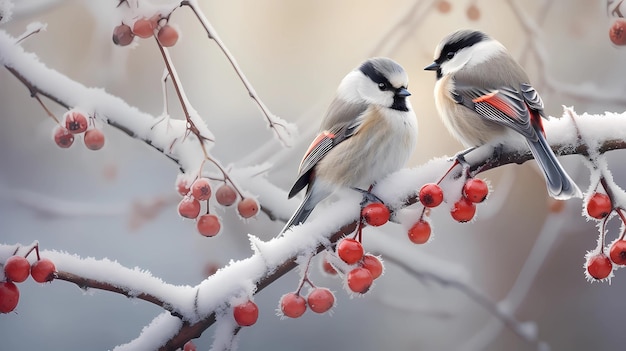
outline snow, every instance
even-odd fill
[[[0,24],[3,24],[11,20],[13,7],[13,2],[9,0],[0,0]]]
[[[183,322],[178,318],[166,311],[157,316],[149,325],[145,326],[138,337],[134,340],[126,344],[120,345],[112,349],[115,351],[153,350],[158,349],[174,336],[179,329],[183,326]]]

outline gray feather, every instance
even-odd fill
[[[579,189],[567,174],[558,161],[555,155],[540,131],[535,127],[538,137],[536,140],[526,139],[529,147],[537,163],[542,170],[546,180],[548,192],[551,197],[560,200],[564,200],[576,197],[582,197],[581,193]]]

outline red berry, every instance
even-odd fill
[[[430,183],[423,185],[419,192],[419,198],[421,203],[426,207],[437,207],[442,203],[443,199],[443,192],[441,188],[437,184],[433,183]]]
[[[439,12],[444,13],[448,13],[451,9],[451,3],[445,0],[440,0],[437,5],[437,8]]]
[[[54,273],[56,272],[56,268],[54,264],[50,259],[46,258],[42,258],[31,265],[31,276],[36,282],[43,283],[52,281],[55,278]]]
[[[614,22],[609,31],[609,35],[610,39],[613,43],[613,44],[621,46],[626,45],[626,19],[622,18],[616,18]]]
[[[25,281],[28,277],[30,273],[30,264],[26,258],[21,256],[11,256],[6,262],[4,266],[4,273],[7,279],[14,282],[19,283]]]
[[[59,126],[57,126],[54,130],[54,140],[57,145],[62,148],[68,148],[72,145],[74,141],[74,137],[66,128]]]
[[[336,275],[337,273],[336,269],[332,266],[330,262],[325,258],[322,261],[322,268],[324,272],[330,275]]]
[[[8,313],[14,310],[18,303],[19,299],[19,290],[13,282],[8,281],[6,282],[0,282],[0,313]]]
[[[141,38],[148,38],[152,36],[156,27],[155,25],[156,23],[146,18],[141,18],[136,20],[133,26],[132,32],[137,36]]]
[[[488,195],[489,189],[486,183],[481,179],[473,178],[466,181],[463,188],[463,196],[469,200],[474,203],[480,203],[484,201]]]
[[[595,279],[600,280],[604,279],[608,277],[612,271],[612,264],[610,259],[603,253],[599,253],[595,255],[588,258],[586,265],[587,271],[591,277]]]
[[[218,203],[224,206],[230,206],[235,203],[236,199],[237,199],[237,195],[233,187],[227,184],[222,184],[217,190],[215,196]]]
[[[253,302],[248,300],[248,301],[239,305],[235,306],[233,310],[233,314],[234,318],[238,325],[243,326],[250,326],[256,323],[258,316],[259,311],[258,310],[258,306]]]
[[[450,212],[453,218],[454,219],[459,222],[467,222],[471,220],[474,216],[476,211],[476,207],[474,203],[470,201],[463,197],[455,203],[453,207]]]
[[[611,201],[607,194],[599,193],[594,193],[589,200],[586,207],[588,215],[592,217],[598,219],[602,219],[609,215],[612,209]]]
[[[166,24],[158,31],[157,38],[160,44],[165,47],[170,47],[176,44],[179,37],[178,31],[171,26]]]
[[[134,36],[131,29],[128,25],[122,24],[115,27],[113,31],[112,39],[114,44],[120,46],[126,46],[133,42]]]
[[[333,307],[335,299],[333,293],[329,289],[325,288],[314,288],[309,294],[307,298],[307,302],[309,306],[312,311],[318,313],[322,313],[326,312]]]
[[[423,220],[419,220],[410,228],[408,232],[408,236],[411,241],[416,244],[422,244],[426,243],[429,239],[431,234],[431,228],[428,222]]]
[[[211,237],[215,236],[220,233],[221,227],[221,223],[219,217],[213,214],[204,214],[198,218],[197,223],[197,229],[202,236]]]
[[[363,256],[363,258],[361,262],[361,266],[366,269],[370,271],[373,279],[376,279],[382,275],[383,271],[383,265],[381,261],[377,257],[369,254]]]
[[[336,250],[338,255],[342,260],[348,264],[354,264],[361,260],[363,256],[364,252],[363,248],[360,242],[354,239],[348,238],[344,238],[337,244],[337,248]]]
[[[609,254],[610,258],[612,262],[618,265],[626,265],[626,240],[616,240],[611,246]]]
[[[66,129],[70,131],[71,133],[76,134],[82,133],[86,131],[88,127],[88,122],[86,117],[82,113],[75,111],[69,111],[65,116],[65,125]]]
[[[258,213],[259,209],[259,205],[257,201],[255,199],[251,198],[244,198],[239,202],[237,206],[237,210],[240,216],[244,218],[250,218],[254,216]]]
[[[192,196],[196,199],[200,201],[204,201],[209,199],[211,195],[211,189],[209,181],[207,178],[199,178],[191,185]]]
[[[188,195],[190,191],[190,187],[188,187],[185,181],[181,180],[177,183],[177,190],[180,195],[184,196]]]
[[[87,148],[95,151],[100,149],[104,146],[105,140],[104,134],[101,130],[97,129],[90,129],[85,132],[84,137],[84,142]]]
[[[352,270],[348,273],[347,278],[347,283],[350,290],[356,293],[364,294],[368,291],[372,284],[374,279],[372,274],[369,270],[365,268],[360,267]]]
[[[200,212],[201,206],[199,201],[189,196],[185,196],[180,202],[178,206],[178,211],[181,216],[187,218],[192,219],[197,218]]]
[[[475,21],[479,20],[480,16],[480,11],[478,7],[476,5],[472,4],[467,9],[466,14],[469,20],[474,21]]]
[[[187,342],[186,342],[183,347],[183,351],[197,351],[197,348],[195,344],[191,340]]]
[[[306,301],[303,297],[298,294],[292,292],[286,294],[281,297],[280,304],[282,313],[286,316],[292,318],[297,318],[303,315],[306,310]]]
[[[390,216],[390,212],[388,208],[384,204],[380,203],[370,203],[361,210],[361,217],[365,220],[368,225],[375,226],[381,226],[385,224],[389,220]]]

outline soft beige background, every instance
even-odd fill
[[[345,1],[233,0],[201,2],[206,14],[266,104],[275,114],[298,124],[304,136],[318,128],[318,121],[342,76],[369,56],[388,55],[402,64],[410,74],[411,101],[418,114],[420,140],[410,164],[418,165],[436,156],[452,155],[462,147],[450,138],[437,117],[432,97],[435,74],[421,70],[432,61],[434,47],[444,35],[463,26],[484,30],[501,41],[520,59],[529,33],[523,29],[508,1],[452,1],[451,13],[438,13],[435,1]],[[224,213],[231,229],[213,240],[199,238],[191,221],[181,221],[172,206],[138,230],[129,231],[125,217],[90,216],[51,218],[20,205],[6,189],[24,189],[58,199],[86,203],[127,206],[135,200],[171,194],[177,170],[174,165],[159,154],[112,128],[105,128],[108,143],[100,153],[86,150],[78,143],[69,150],[56,149],[49,137],[53,124],[24,88],[5,70],[0,70],[0,186],[0,234],[4,243],[40,241],[43,247],[64,250],[84,256],[108,257],[130,267],[139,266],[172,283],[197,284],[206,261],[224,265],[229,259],[250,255],[244,232],[269,238],[281,226],[261,218],[244,225],[228,212]],[[295,287],[298,276],[290,274],[257,296],[262,315],[259,324],[241,332],[241,350],[336,349],[463,350],[491,316],[457,290],[415,280],[388,263],[388,271],[366,298],[350,299],[336,280],[316,279],[337,292],[338,303],[333,316],[312,316],[285,322],[272,315],[279,296]],[[34,19],[48,24],[48,30],[23,44],[49,66],[89,86],[103,87],[144,111],[158,115],[162,109],[160,81],[163,65],[156,47],[148,39],[132,49],[114,47],[110,41],[112,1],[59,1],[44,10],[21,14],[0,28],[16,36]],[[611,285],[586,283],[582,270],[584,252],[595,247],[596,228],[579,217],[581,202],[574,199],[565,206],[566,225],[558,227],[558,239],[515,316],[537,323],[539,336],[557,350],[619,349],[626,341],[620,324],[625,309],[622,298],[626,280],[620,270]],[[531,164],[507,167],[484,174],[494,185],[493,199],[480,207],[476,223],[454,224],[446,213],[435,211],[436,237],[428,246],[415,247],[415,255],[427,252],[468,268],[475,286],[495,301],[504,297],[513,284],[545,220],[548,203],[543,179]],[[106,349],[133,339],[160,309],[105,293],[83,294],[73,286],[59,282],[44,287],[24,282],[18,313],[0,317],[2,344],[8,349]],[[172,54],[189,97],[218,139],[213,153],[225,163],[236,163],[272,136],[261,115],[222,54],[185,8],[171,16],[183,34]],[[545,23],[539,30],[542,47],[549,59],[545,64],[550,78],[567,85],[593,83],[609,91],[624,92],[624,50],[611,46],[606,32],[610,24],[602,1],[554,0],[545,12],[541,1],[517,1],[524,17],[535,22],[545,14]],[[623,105],[577,99],[537,83],[550,115],[561,116],[561,104],[588,112],[624,111]],[[298,161],[309,141],[305,138],[293,148],[293,157],[272,170],[272,180],[286,189],[292,183]],[[486,349],[490,350],[533,350],[506,328]],[[575,156],[563,161],[584,190],[588,173]],[[525,63],[534,82],[541,82],[545,76],[531,54]],[[474,2],[481,12],[479,21],[469,21],[465,11]],[[621,152],[611,156],[618,179],[623,179]],[[404,26],[400,22],[415,5],[423,15],[412,16]],[[211,329],[197,342],[206,349],[211,341]],[[404,238],[400,228],[392,226],[389,234]],[[171,110],[176,114],[176,100],[171,100]],[[503,184],[513,178],[512,188]]]

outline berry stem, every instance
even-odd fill
[[[311,261],[314,255],[310,254],[307,260],[303,274],[303,275],[295,292],[295,294],[300,295],[301,290],[306,282],[307,283],[313,288],[315,288],[316,287],[308,277],[308,273]]]

